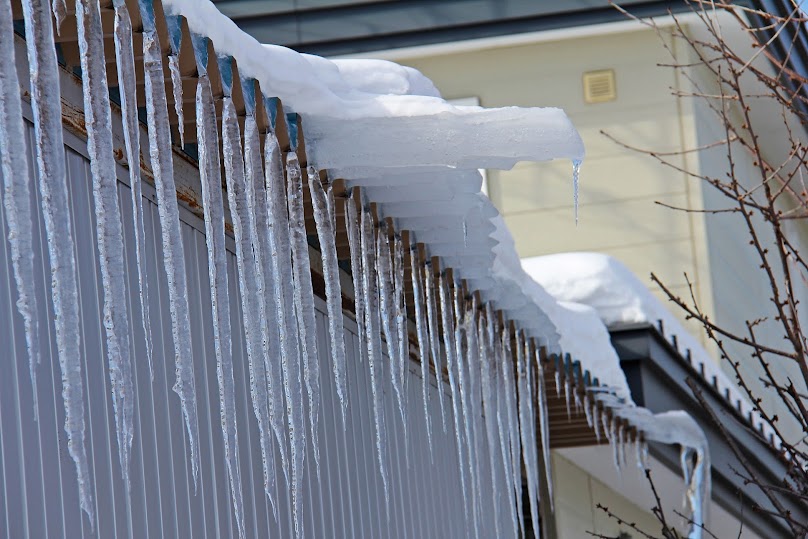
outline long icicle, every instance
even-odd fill
[[[164,84],[162,54],[158,37],[154,24],[154,12],[149,9],[150,4],[141,2],[141,16],[144,26],[143,42],[145,90],[151,167],[153,172],[162,239],[162,251],[167,279],[175,358],[176,380],[173,390],[179,395],[189,441],[190,462],[195,491],[198,484],[199,464],[199,438],[188,297],[184,253],[174,177],[170,130]]]
[[[36,369],[40,361],[39,340],[39,314],[37,306],[34,268],[31,184],[27,159],[26,136],[22,112],[19,81],[16,69],[11,5],[9,0],[0,0],[0,164],[3,182],[3,201],[14,274],[18,295],[17,308],[23,319],[28,352],[29,370],[32,386],[34,418],[38,421],[38,409]]]
[[[275,304],[275,270],[271,256],[270,227],[269,212],[259,133],[255,115],[248,112],[245,122],[244,147],[247,203],[249,208],[247,225],[250,230],[257,275],[259,279],[259,295],[258,299],[259,315],[262,321],[261,334],[262,353],[267,384],[267,403],[270,422],[278,447],[287,488],[291,488],[287,450],[287,434],[284,415],[284,398],[282,358],[282,344],[280,340],[279,322]],[[242,83],[242,88],[248,88],[247,83]]]
[[[552,466],[550,450],[549,427],[549,414],[547,400],[547,390],[543,364],[540,351],[537,347],[534,354],[538,375],[537,386],[537,400],[539,407],[540,443],[544,462],[544,469],[551,511],[554,510],[552,470]],[[585,399],[584,406],[591,417],[589,401]],[[593,422],[590,417],[590,428]]]
[[[446,351],[447,366],[452,404],[456,446],[461,485],[461,493],[463,498],[464,522],[468,523],[468,494],[464,463],[463,436],[460,394],[457,382],[457,371],[458,363],[454,345],[454,336],[455,332],[453,311],[448,284],[448,277],[442,273],[439,277],[439,294],[442,326],[445,340],[444,347]]]
[[[413,244],[410,252],[412,276],[413,304],[415,314],[417,338],[421,364],[422,384],[422,392],[425,422],[430,458],[434,460],[431,426],[431,419],[429,413],[429,351],[428,328],[426,319],[424,302],[422,265],[420,261],[420,252],[417,244]]]
[[[296,317],[287,307],[293,303],[293,278],[286,193],[280,147],[274,131],[269,131],[266,136],[265,145],[266,186],[269,210],[271,258],[275,277],[274,298],[281,343],[281,360],[283,373],[290,449],[293,518],[296,537],[300,538],[304,535],[302,515],[303,487],[303,467],[305,459],[306,436],[303,403],[303,383],[301,378],[299,341]]]
[[[382,228],[379,232],[377,239],[377,271],[380,293],[380,305],[382,317],[382,328],[385,336],[390,366],[391,381],[397,401],[400,415],[402,419],[404,438],[404,446],[406,449],[407,432],[404,393],[399,365],[396,359],[401,349],[399,340],[401,336],[397,324],[398,309],[397,305],[396,288],[392,256],[387,232]]]
[[[476,320],[479,314],[476,295],[472,295],[470,307],[466,315],[466,335],[468,342],[467,351],[468,379],[470,394],[469,406],[471,414],[470,419],[474,444],[474,459],[473,464],[475,472],[477,502],[482,525],[483,506],[482,479],[483,464],[481,458],[484,441],[482,433],[480,432],[482,416],[481,406],[482,400],[480,381],[480,350]]]
[[[457,368],[464,432],[468,457],[467,461],[472,498],[472,509],[475,537],[479,537],[480,533],[479,497],[476,461],[476,443],[472,427],[474,419],[471,408],[472,391],[470,385],[470,381],[467,376],[469,360],[469,333],[470,325],[464,309],[464,300],[460,286],[454,286],[454,313],[456,321],[455,336],[455,347],[457,362]]]
[[[491,500],[494,510],[494,520],[496,536],[502,537],[500,526],[500,502],[497,475],[497,461],[496,457],[498,452],[496,433],[496,404],[493,391],[494,375],[492,368],[492,361],[493,355],[488,330],[492,313],[490,304],[486,304],[486,317],[478,317],[477,330],[477,337],[479,348],[480,372],[482,399],[484,410],[484,418],[488,451],[491,480]]]
[[[146,275],[146,249],[140,167],[140,134],[138,120],[134,55],[132,40],[132,26],[128,11],[124,0],[115,0],[115,19],[114,34],[116,58],[124,131],[125,148],[129,171],[130,189],[133,212],[133,225],[135,240],[141,318],[146,348],[146,354],[152,380],[154,376],[153,363],[153,350],[148,295],[148,279]]]
[[[320,404],[319,370],[313,292],[310,269],[310,262],[305,225],[302,179],[302,174],[296,153],[290,152],[286,154],[287,174],[287,187],[289,222],[294,278],[294,302],[302,353],[304,380],[308,394],[309,410],[309,422],[311,439],[318,481],[320,477],[320,460],[317,428]]]
[[[360,242],[359,224],[355,197],[358,191],[352,188],[350,197],[345,200],[346,231],[349,244],[352,279],[354,290],[354,298],[355,312],[359,342],[364,344],[359,349],[360,362],[364,362],[367,355],[367,351],[364,345],[366,341],[365,334],[365,317],[364,313],[365,305],[361,300],[364,296],[362,275],[363,269]]]
[[[200,179],[202,188],[205,227],[208,256],[208,269],[211,293],[215,353],[217,360],[217,376],[219,388],[219,400],[224,442],[225,456],[228,473],[231,497],[240,538],[245,535],[241,478],[240,474],[231,334],[224,221],[224,212],[220,170],[220,160],[215,108],[209,78],[204,69],[206,63],[200,63],[201,71],[197,85],[196,108]]]
[[[440,351],[439,332],[436,307],[435,275],[431,260],[428,260],[425,266],[425,276],[424,285],[429,335],[429,344],[435,370],[438,388],[438,399],[443,431],[445,433],[447,429],[447,420],[444,405],[444,395],[441,387],[443,382]]]
[[[270,501],[275,519],[279,516],[275,498],[277,491],[268,399],[268,387],[262,343],[264,334],[265,316],[261,309],[265,292],[263,276],[255,262],[252,249],[253,243],[252,230],[249,224],[250,214],[254,213],[253,198],[247,195],[251,187],[246,181],[238,118],[232,98],[226,95],[223,100],[222,119],[222,141],[228,200],[235,240],[238,276],[250,379],[250,388],[254,413],[258,422],[265,492]]]
[[[333,211],[333,186],[324,187],[316,170],[311,165],[308,169],[308,180],[317,232],[322,255],[327,307],[332,366],[336,390],[340,405],[344,428],[347,423],[347,394],[346,363],[342,306],[342,296],[337,253]]]
[[[501,335],[502,348],[503,350],[501,367],[505,386],[505,403],[507,411],[508,429],[510,441],[512,486],[516,503],[517,515],[523,515],[522,498],[521,459],[522,452],[519,431],[519,421],[517,410],[516,381],[514,380],[513,355],[511,344],[511,333],[508,327],[503,327]],[[520,534],[524,536],[525,532],[523,518],[518,518]]]
[[[514,535],[520,530],[515,496],[516,488],[514,482],[511,446],[509,411],[507,389],[508,380],[507,376],[511,371],[507,367],[509,363],[505,356],[503,339],[496,338],[500,333],[498,318],[496,324],[492,324],[491,330],[494,334],[489,336],[495,351],[495,367],[498,374],[496,378],[497,420],[502,458],[503,471]]]
[[[407,378],[406,374],[409,361],[409,334],[407,324],[406,298],[404,281],[405,277],[403,240],[397,233],[394,237],[393,249],[394,263],[394,280],[396,299],[396,324],[399,337],[399,349],[397,359],[399,372],[400,370],[399,379],[405,385]],[[401,411],[406,414],[406,392],[404,398],[404,405]],[[407,424],[406,417],[402,417],[405,427]]]
[[[26,42],[31,78],[31,99],[34,119],[39,186],[47,236],[52,280],[52,291],[57,347],[62,378],[62,395],[65,407],[65,428],[69,453],[76,467],[80,506],[87,513],[92,526],[93,518],[93,503],[89,469],[85,444],[85,432],[83,380],[79,339],[80,331],[78,294],[74,256],[74,239],[71,221],[62,127],[59,73],[52,27],[50,6],[47,0],[24,0],[22,4],[25,20]]]
[[[517,334],[516,342],[517,352],[518,409],[522,448],[522,455],[527,477],[528,494],[530,506],[531,521],[535,530],[538,525],[538,498],[537,485],[538,487],[536,464],[533,457],[535,449],[536,441],[533,435],[532,406],[530,375],[526,351],[528,345],[525,339],[524,333],[521,329]]]
[[[384,490],[386,514],[389,522],[389,484],[386,459],[387,438],[383,399],[382,380],[383,368],[381,354],[381,336],[379,304],[379,295],[376,272],[376,258],[378,254],[375,248],[373,218],[368,208],[363,208],[360,215],[361,231],[360,243],[363,262],[363,284],[365,309],[368,361],[371,377],[371,386],[373,398],[373,407],[376,438],[376,445],[379,468]]]
[[[134,426],[134,386],[130,353],[129,326],[122,226],[113,153],[111,115],[104,57],[103,33],[99,3],[92,0],[81,0],[76,3],[79,47],[81,59],[83,94],[91,172],[93,180],[93,194],[95,210],[98,253],[103,290],[103,312],[109,373],[121,469],[126,490],[130,490],[129,466]]]

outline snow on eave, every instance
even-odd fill
[[[781,441],[761,419],[754,407],[701,344],[625,265],[610,256],[599,253],[576,252],[548,255],[524,259],[522,263],[526,271],[554,297],[561,300],[581,303],[594,308],[606,326],[630,323],[648,323],[655,326],[661,321],[665,336],[680,350],[690,350],[693,367],[709,385],[713,385],[713,378],[722,399],[727,392],[730,406],[735,409],[737,401],[741,403],[740,415],[757,431],[762,431],[765,438],[772,441],[773,448],[780,450]]]

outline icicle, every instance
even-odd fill
[[[443,432],[445,433],[447,429],[446,415],[444,405],[444,395],[441,387],[443,383],[440,353],[439,333],[436,309],[435,286],[434,270],[430,259],[425,264],[425,277],[424,284],[428,325],[429,335],[429,343],[437,380],[439,407],[441,416]]]
[[[317,428],[320,404],[319,367],[316,339],[316,325],[307,238],[305,227],[305,222],[302,183],[302,175],[296,152],[287,152],[286,157],[288,185],[287,189],[290,235],[294,276],[294,303],[298,324],[298,331],[301,347],[304,379],[308,395],[310,432],[318,480],[320,476],[320,460]]]
[[[24,322],[33,400],[34,419],[38,421],[38,407],[36,375],[36,368],[40,361],[39,346],[39,316],[36,299],[32,232],[33,228],[31,212],[31,177],[28,169],[26,139],[20,95],[20,87],[15,62],[14,34],[11,8],[9,0],[0,0],[0,163],[4,189],[3,200],[14,275],[18,293],[17,308]]]
[[[427,323],[425,319],[424,293],[422,289],[424,281],[423,282],[422,268],[418,246],[414,244],[410,251],[415,318],[422,377],[422,391],[425,421],[430,457],[433,458],[433,448],[431,428],[431,421],[428,404],[429,400],[429,353],[428,349],[429,343],[427,333]]]
[[[484,441],[482,435],[479,431],[482,414],[480,407],[482,399],[479,377],[480,373],[480,348],[478,339],[476,318],[478,313],[476,296],[472,296],[470,308],[466,312],[464,324],[467,343],[467,355],[466,359],[469,391],[469,406],[470,416],[466,418],[471,424],[472,439],[474,446],[474,458],[473,463],[476,495],[480,521],[482,526],[483,505],[482,500],[482,470],[481,455]]]
[[[219,400],[226,460],[232,501],[240,538],[245,535],[241,478],[240,474],[231,334],[224,221],[224,213],[220,171],[220,161],[215,108],[209,79],[205,69],[207,63],[203,58],[198,63],[200,74],[197,85],[196,108],[200,179],[201,180],[208,259],[208,269],[211,292],[214,344],[217,361],[217,374],[219,389]],[[230,153],[232,148],[224,146],[225,161],[234,160]]]
[[[286,194],[280,148],[275,133],[271,130],[265,138],[266,186],[269,208],[270,252],[274,276],[274,303],[280,336],[282,365],[290,447],[291,473],[291,489],[294,525],[296,537],[303,537],[302,505],[303,471],[306,443],[304,419],[303,392],[300,365],[300,354],[296,316],[287,307],[293,303],[293,276],[290,252],[289,226]]]
[[[551,510],[554,510],[552,467],[550,448],[550,435],[549,414],[547,402],[547,390],[544,372],[544,368],[539,350],[536,349],[534,356],[538,374],[537,387],[537,400],[539,408],[540,434],[540,440],[544,464],[546,481],[548,489],[549,499]]]
[[[399,370],[398,379],[402,387],[402,394],[399,402],[399,406],[404,428],[405,443],[407,439],[407,420],[406,415],[407,401],[405,384],[407,377],[407,368],[409,361],[409,335],[407,325],[407,317],[404,278],[404,254],[401,236],[395,235],[393,246],[394,265],[393,269],[394,275],[395,311],[395,317],[399,348],[397,353],[396,364],[392,367]],[[408,461],[409,452],[404,452]]]
[[[124,136],[128,166],[133,213],[133,225],[136,248],[136,257],[142,325],[144,333],[147,360],[152,381],[154,377],[152,356],[153,352],[148,295],[148,279],[146,275],[146,250],[140,168],[140,135],[138,119],[135,69],[131,21],[124,0],[116,0],[114,33],[116,58],[124,131]]]
[[[179,58],[182,40],[182,28],[181,23],[182,17],[178,15],[166,15],[165,19],[168,32],[169,43],[171,52],[168,56],[168,63],[172,86],[175,113],[177,117],[177,122],[180,141],[180,146],[184,148],[184,127],[183,96],[182,79],[180,68]],[[232,78],[232,73],[227,76]]]
[[[222,140],[225,175],[230,213],[234,231],[239,285],[248,363],[250,376],[250,388],[254,413],[258,422],[265,492],[270,501],[274,515],[277,521],[275,462],[271,442],[268,387],[262,344],[266,316],[262,308],[265,291],[262,271],[253,258],[253,229],[249,226],[250,214],[254,213],[254,198],[247,195],[251,188],[246,181],[238,118],[232,98],[226,95],[223,100],[222,117]]]
[[[65,0],[52,0],[52,10],[54,18],[56,22],[56,27],[57,33],[60,33],[61,28],[61,24],[62,24],[67,15],[67,11],[66,4]]]
[[[576,227],[578,225],[579,201],[579,177],[580,167],[582,162],[579,160],[573,160],[573,184],[574,210]]]
[[[37,161],[42,210],[44,215],[52,277],[52,293],[57,346],[63,385],[62,393],[65,409],[65,431],[67,435],[68,450],[76,466],[80,505],[93,524],[93,513],[92,489],[85,445],[85,430],[82,369],[79,341],[79,307],[74,256],[74,242],[70,213],[62,129],[60,84],[49,2],[45,0],[24,0],[22,4],[25,20],[26,42],[31,80],[31,98],[35,129]]]
[[[381,337],[378,282],[375,270],[376,266],[375,259],[379,254],[375,252],[374,243],[374,228],[373,219],[368,209],[363,209],[361,213],[361,237],[360,244],[361,248],[363,272],[362,276],[363,280],[368,358],[368,363],[370,370],[376,440],[377,455],[379,463],[379,469],[384,489],[386,513],[389,522],[389,491],[386,458],[386,429],[384,411],[382,382]]]
[[[491,502],[494,508],[494,518],[496,537],[502,537],[499,512],[500,504],[496,457],[497,453],[496,428],[496,404],[493,391],[494,377],[492,366],[492,360],[493,354],[488,336],[492,313],[490,304],[486,304],[486,317],[478,317],[477,331],[479,347],[480,371],[482,399],[484,410],[484,416],[491,480]]]
[[[133,435],[134,401],[134,388],[129,343],[129,320],[126,308],[126,283],[122,228],[113,154],[111,117],[104,59],[103,31],[99,4],[90,0],[81,0],[76,3],[76,15],[78,26],[78,40],[81,60],[83,93],[91,174],[92,174],[98,253],[103,290],[103,317],[106,336],[106,347],[120,461],[124,483],[128,492],[130,487],[129,466]]]
[[[442,273],[439,277],[439,290],[441,318],[445,343],[446,357],[452,404],[456,446],[458,458],[465,522],[468,522],[468,503],[469,497],[466,480],[464,462],[462,418],[461,414],[460,391],[457,383],[458,359],[455,353],[453,338],[455,331],[451,299],[446,275]],[[412,278],[415,283],[415,270]]]
[[[598,443],[602,442],[601,441],[600,420],[600,416],[599,409],[597,405],[597,400],[593,400],[592,407],[592,418],[593,426]]]
[[[502,370],[505,383],[506,404],[507,410],[511,457],[511,474],[517,510],[517,515],[523,515],[522,501],[521,458],[522,451],[519,430],[519,419],[517,409],[516,381],[514,380],[513,361],[513,353],[511,347],[511,339],[510,332],[507,327],[502,329],[501,341],[503,350],[502,361]],[[518,518],[520,533],[524,536],[524,527],[523,518]]]
[[[616,421],[616,417],[613,415],[609,424],[608,437],[612,451],[613,463],[617,471],[621,473],[621,468],[619,454],[619,449],[617,432]]]
[[[554,375],[555,381],[555,385],[557,397],[561,397],[561,392],[560,369],[556,368]]]
[[[188,435],[191,461],[191,471],[196,491],[199,468],[199,438],[188,298],[184,255],[174,175],[169,123],[163,76],[162,54],[157,33],[154,24],[154,13],[149,4],[141,2],[141,16],[144,25],[143,42],[145,90],[151,165],[154,178],[162,239],[162,250],[167,278],[176,370],[176,382],[173,389],[179,396]]]
[[[523,462],[526,470],[531,519],[534,524],[539,522],[538,503],[538,474],[534,457],[536,442],[533,432],[533,423],[531,411],[532,407],[532,401],[530,387],[530,376],[526,352],[527,345],[523,331],[518,331],[516,340],[517,354],[518,407],[522,449]]]
[[[356,314],[357,331],[360,343],[366,343],[365,330],[365,316],[364,311],[365,307],[364,302],[360,300],[364,295],[362,275],[363,271],[360,242],[359,225],[354,195],[358,192],[352,189],[351,198],[345,200],[346,230],[348,238],[351,262],[351,269],[354,292],[355,316]],[[366,346],[360,346],[359,354],[360,362],[363,362],[367,354]]]
[[[504,479],[513,529],[516,535],[519,528],[514,495],[515,491],[513,480],[511,457],[508,415],[509,410],[506,392],[506,375],[508,371],[503,367],[507,365],[507,361],[504,357],[503,340],[496,338],[499,333],[499,322],[494,316],[493,310],[488,303],[488,313],[491,345],[494,351],[493,366],[497,374],[494,378],[496,385],[496,417],[502,461]]]
[[[564,393],[565,397],[566,409],[568,420],[571,420],[571,390],[570,373],[565,370],[564,383]]]
[[[588,393],[585,393],[583,403],[582,405],[587,423],[587,424],[591,429],[593,426],[592,417]]]
[[[399,410],[404,427],[405,439],[406,441],[406,415],[404,411],[404,396],[399,367],[396,363],[395,359],[400,350],[399,341],[399,335],[396,324],[396,307],[395,288],[390,248],[388,235],[385,230],[381,229],[377,237],[376,249],[377,253],[377,263],[376,268],[378,280],[382,328],[384,333],[390,364],[391,380],[398,404]]]
[[[248,221],[258,280],[258,301],[259,315],[262,321],[261,334],[261,348],[267,385],[267,407],[271,426],[276,438],[287,488],[291,488],[286,443],[286,431],[284,413],[284,405],[282,357],[278,316],[275,305],[275,271],[271,256],[270,228],[268,208],[260,140],[254,112],[248,114],[245,120],[244,148],[247,206],[252,209],[248,213]],[[251,82],[242,82],[242,90],[245,94],[245,101],[251,110],[254,105],[254,86],[250,86]]]
[[[317,231],[322,255],[324,280],[325,282],[332,364],[336,390],[341,406],[343,425],[346,426],[347,402],[346,358],[345,354],[342,306],[342,298],[334,226],[332,212],[328,209],[333,206],[333,190],[331,186],[325,189],[316,170],[311,165],[308,169],[308,179]]]

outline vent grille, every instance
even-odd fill
[[[612,101],[616,99],[616,83],[614,70],[609,69],[587,72],[583,76],[584,98],[586,103],[600,103]]]

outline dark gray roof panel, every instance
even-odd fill
[[[271,0],[213,0],[220,9],[261,42],[281,44],[302,51],[325,55],[333,55],[454,41],[620,20],[625,17],[603,0],[441,0]],[[639,15],[663,14],[670,8],[683,9],[684,2],[671,0],[644,1],[640,0],[623,0],[623,4]]]

